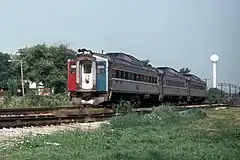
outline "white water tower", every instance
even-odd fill
[[[213,54],[210,58],[210,59],[213,64],[213,71],[212,76],[213,84],[213,88],[216,88],[217,86],[217,81],[216,76],[217,78],[216,72],[217,68],[216,70],[216,65],[219,60],[219,56],[217,54]]]

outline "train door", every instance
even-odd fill
[[[92,62],[90,61],[88,62],[84,62],[82,65],[81,70],[82,68],[81,74],[82,72],[81,76],[82,80],[81,78],[82,82],[82,89],[93,89],[93,71]]]
[[[97,71],[96,75],[97,73],[96,78],[96,90],[99,91],[106,91],[106,79],[107,81],[106,76],[106,61],[97,61]]]
[[[76,69],[76,61],[74,60],[68,60],[68,91],[75,91],[76,89],[77,82],[76,79],[76,74],[77,76]]]

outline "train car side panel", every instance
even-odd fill
[[[184,79],[180,79],[167,76],[165,77],[164,86],[164,95],[169,96],[187,96],[186,87],[186,81]]]
[[[158,84],[153,84],[145,82],[141,82],[130,80],[123,79],[117,78],[112,78],[112,88],[113,92],[131,93],[138,94],[153,94],[158,95],[159,93],[159,91]]]
[[[108,59],[100,56],[94,55],[93,55],[96,59],[97,68],[97,72],[96,74],[98,78],[97,83],[97,87],[98,87],[97,91],[101,91],[102,93],[102,91],[107,92],[109,91],[109,72],[108,67],[109,69],[109,63]]]
[[[205,97],[206,96],[205,85],[201,84],[195,83],[192,82],[190,85],[190,94],[191,96],[200,97]]]
[[[76,83],[76,61],[72,60],[68,60],[68,91],[76,91],[77,84]]]
[[[106,83],[107,79],[106,72],[106,61],[97,61],[97,66],[96,81],[96,90],[100,92],[105,91],[106,91]]]

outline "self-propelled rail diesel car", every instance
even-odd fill
[[[90,51],[86,53],[82,51],[88,51],[79,49],[77,54],[74,59],[70,59],[68,62],[68,89],[71,100],[76,104],[87,104],[96,105],[114,102],[118,102],[121,100],[146,103],[157,104],[161,102],[177,102],[202,103],[206,97],[206,83],[196,76],[194,75],[183,75],[172,68],[166,67],[158,67],[156,68],[141,61],[130,55],[123,53],[108,53],[104,54],[100,53],[94,53]]]

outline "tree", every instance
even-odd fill
[[[183,75],[185,75],[191,72],[192,71],[188,68],[182,68],[178,71]]]
[[[0,52],[0,88],[8,88],[8,81],[10,80],[16,75],[14,70],[12,66],[11,68],[11,64],[7,61],[11,59],[10,55],[9,54]]]
[[[214,103],[219,103],[223,101],[225,97],[225,92],[220,90],[221,89],[214,88],[210,88],[207,92],[207,98],[209,102]]]
[[[66,88],[67,76],[67,60],[75,55],[76,52],[75,52],[70,49],[65,45],[53,46],[48,46],[45,44],[39,44],[30,47],[26,47],[18,50],[19,56],[15,57],[17,59],[23,59],[23,63],[24,77],[25,81],[27,79],[33,82],[39,83],[42,82],[44,86],[50,88],[54,88],[54,92],[56,93],[60,93],[64,92]],[[15,63],[17,64],[15,65],[16,69],[20,67],[19,63]]]
[[[146,59],[148,60],[141,60],[141,61],[143,65],[144,66],[148,66],[150,61],[151,60]]]

